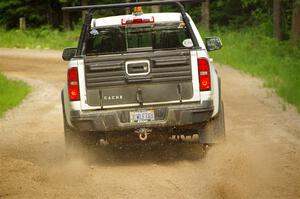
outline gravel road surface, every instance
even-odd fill
[[[0,198],[133,198],[210,198],[214,199],[267,198],[280,198],[289,199],[300,198],[300,116],[293,107],[285,105],[271,90],[264,88],[261,81],[223,65],[217,67],[222,78],[227,134],[227,143],[210,148],[205,156],[201,155],[199,146],[187,144],[183,145],[155,146],[114,149],[108,148],[95,153],[92,163],[88,164],[80,158],[70,161],[64,160],[64,142],[62,118],[60,99],[60,91],[66,78],[66,62],[61,61],[61,52],[41,50],[0,49],[0,70],[11,78],[24,80],[33,87],[33,91],[20,106],[8,112],[0,121]]]

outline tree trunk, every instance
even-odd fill
[[[19,24],[20,30],[24,31],[25,29],[26,31],[26,18],[24,17],[20,17],[19,20]]]
[[[292,22],[291,37],[291,42],[293,46],[296,46],[298,41],[300,40],[300,3],[299,3],[297,4],[296,4],[293,10]]]
[[[206,30],[209,31],[210,27],[210,17],[209,0],[204,0],[203,2],[202,0],[201,9],[201,23]]]
[[[282,16],[281,12],[281,8],[282,4],[281,0],[273,0],[273,34],[274,38],[275,38],[280,41],[281,40],[283,39],[282,24],[281,16]]]
[[[160,6],[158,5],[154,6],[151,6],[151,9],[152,13],[159,13],[160,11]],[[156,0],[152,0],[154,1]]]
[[[71,25],[69,12],[63,11],[63,23],[64,29],[65,31],[69,31],[71,29]]]
[[[49,8],[48,13],[48,21],[49,25],[50,25],[55,28],[59,28],[59,27],[61,24],[61,6],[59,2],[57,1],[50,1],[48,5]]]
[[[152,9],[152,13],[159,13],[160,11],[160,6],[152,6],[151,11]]]
[[[84,6],[88,5],[88,0],[81,0],[81,5]],[[87,13],[87,11],[82,11],[82,21],[86,20],[85,19],[85,17]]]
[[[126,15],[130,14],[130,7],[129,7],[125,9],[125,13]],[[130,3],[130,0],[126,0],[126,3]]]

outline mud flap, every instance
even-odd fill
[[[201,128],[199,130],[198,135],[199,133],[199,138],[200,144],[213,144],[220,143],[224,142],[225,138],[225,126],[224,107],[223,102],[221,98],[221,80],[222,79],[218,78],[219,98],[219,109],[218,113],[215,117],[210,120],[209,120],[207,124]]]

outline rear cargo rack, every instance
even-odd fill
[[[184,7],[182,3],[185,3],[200,2],[200,0],[165,0],[163,1],[153,1],[143,2],[121,3],[114,4],[92,5],[81,6],[67,7],[63,7],[62,10],[66,12],[88,11],[85,18],[84,24],[83,24],[81,33],[77,49],[77,53],[76,56],[80,56],[84,55],[85,51],[84,47],[86,43],[88,35],[88,32],[90,28],[91,24],[92,16],[96,9],[97,10],[101,9],[120,8],[124,8],[140,6],[166,5],[173,5],[177,6],[180,10],[181,15],[184,22],[191,37],[191,39],[194,45],[194,48],[200,48],[199,44],[193,31],[188,17],[185,11]]]

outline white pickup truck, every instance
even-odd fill
[[[221,82],[216,70],[207,52],[222,48],[221,40],[217,37],[206,38],[204,43],[192,19],[185,11],[180,1],[171,1],[145,2],[73,7],[62,8],[66,11],[88,10],[77,48],[66,48],[63,53],[63,59],[69,61],[68,68],[67,81],[62,91],[62,100],[65,137],[67,149],[77,145],[94,144],[100,140],[104,140],[110,143],[134,141],[133,142],[167,141],[170,137],[177,137],[199,135],[199,144],[209,144],[221,142],[225,139],[224,109],[221,96]],[[135,9],[132,14],[99,18],[94,18],[93,14],[99,9],[118,8],[130,8]],[[178,7],[181,12],[173,13],[143,13],[141,6],[163,5],[172,4]]]

